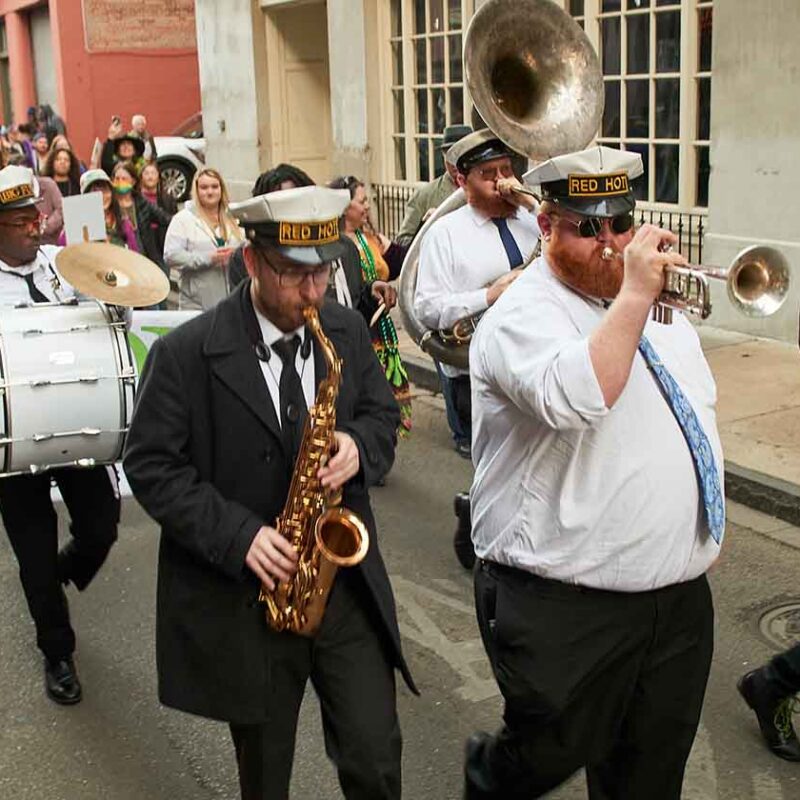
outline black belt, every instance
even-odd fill
[[[543,577],[527,570],[502,564],[496,562],[480,559],[479,568],[494,578],[500,580],[510,580],[517,583],[540,586],[552,592],[561,592],[565,594],[588,594],[600,596],[618,596],[629,593],[597,588],[559,581]]]

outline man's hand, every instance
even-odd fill
[[[281,536],[275,528],[267,526],[262,526],[257,533],[251,544],[245,559],[246,564],[269,590],[273,590],[278,582],[287,582],[296,571],[298,556],[288,540]]]
[[[335,444],[335,453],[325,466],[321,467],[318,472],[318,476],[324,488],[335,491],[344,485],[347,481],[358,473],[360,468],[360,458],[358,448],[352,437],[346,433],[335,430],[334,434]]]
[[[684,266],[687,262],[686,258],[677,252],[669,251],[665,252],[662,248],[677,245],[678,235],[650,224],[644,224],[637,232],[624,251],[624,277],[620,293],[636,298],[647,304],[651,304],[662,291],[664,282],[664,268],[668,265]]]
[[[372,297],[385,306],[387,311],[396,306],[397,296],[396,290],[387,282],[381,280],[377,280],[372,283],[371,290]]]
[[[496,187],[498,192],[502,197],[513,205],[527,209],[528,211],[535,212],[538,207],[536,199],[532,196],[514,191],[514,187],[523,187],[518,179],[514,176],[507,178],[499,178],[496,182]]]
[[[521,274],[522,270],[518,267],[503,275],[490,284],[486,291],[487,305],[492,306],[501,295]]]

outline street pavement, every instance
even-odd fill
[[[120,540],[103,571],[86,593],[69,595],[79,640],[77,659],[86,699],[76,707],[58,707],[44,697],[40,661],[16,572],[16,565],[5,537],[0,537],[0,613],[3,617],[0,669],[0,798],[7,800],[235,800],[238,796],[235,767],[226,726],[159,707],[157,699],[153,641],[157,530],[131,497],[125,499]],[[440,398],[419,391],[414,402],[414,432],[399,445],[397,462],[384,488],[373,490],[382,548],[394,585],[406,653],[423,696],[415,698],[400,684],[399,706],[404,737],[404,797],[414,800],[454,800],[460,796],[462,745],[470,731],[497,727],[502,707],[481,646],[473,612],[470,576],[457,565],[451,550],[453,493],[470,485],[471,467],[451,448]],[[800,634],[790,603],[800,601],[800,528],[732,503],[723,556],[711,575],[717,607],[716,653],[702,722],[687,772],[684,796],[690,800],[794,800],[800,796],[800,767],[774,758],[763,748],[753,717],[734,691],[737,677],[750,666],[766,660],[784,640]],[[325,756],[316,699],[310,689],[303,706],[293,780],[292,800],[323,800],[340,797],[334,773]],[[580,774],[550,796],[559,800],[577,800],[587,795]],[[772,613],[773,644],[760,632],[759,621],[779,605],[791,611]]]

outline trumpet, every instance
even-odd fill
[[[783,304],[789,291],[789,265],[784,255],[777,249],[763,245],[755,245],[743,249],[735,258],[727,269],[702,265],[675,266],[670,264],[664,268],[664,286],[653,306],[653,319],[663,324],[672,324],[672,313],[675,309],[694,314],[705,320],[711,313],[712,307],[709,279],[725,281],[729,300],[736,310],[752,318],[762,318],[775,314]],[[623,259],[623,254],[610,247],[605,247],[600,255],[605,260]]]

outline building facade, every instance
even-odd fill
[[[358,174],[389,197],[405,198],[405,188],[434,177],[442,169],[439,145],[444,126],[472,120],[473,108],[464,80],[462,54],[465,30],[482,0],[229,0],[223,12],[214,0],[196,0],[203,107],[209,139],[209,162],[216,162],[243,195],[260,170],[284,160],[299,164],[321,182],[337,174]],[[789,222],[798,204],[794,190],[800,176],[800,119],[794,110],[795,80],[800,69],[800,4],[795,0],[770,0],[770,13],[754,19],[750,0],[554,0],[583,27],[601,59],[606,105],[597,141],[641,153],[646,172],[637,189],[640,208],[663,224],[680,227],[693,257],[701,253],[703,262],[726,266],[743,246],[756,243],[777,245],[800,276],[800,236]],[[794,280],[785,308],[767,320],[752,320],[731,309],[722,284],[714,287],[714,324],[796,342],[800,288]],[[381,224],[392,233],[388,212]]]
[[[4,124],[26,121],[29,106],[50,104],[65,121],[68,135],[81,158],[88,160],[95,137],[104,138],[113,114],[118,114],[127,126],[133,113],[145,113],[151,132],[165,134],[201,108],[193,0],[136,0],[0,0],[0,118]]]

